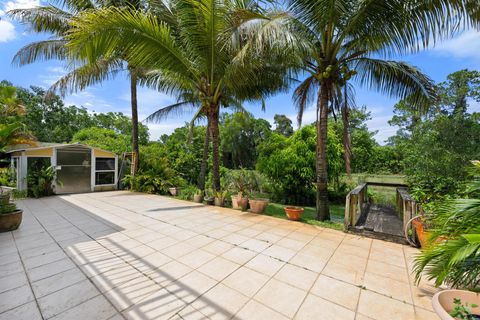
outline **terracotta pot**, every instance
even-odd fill
[[[422,248],[426,247],[428,245],[428,241],[431,235],[431,233],[427,231],[426,230],[424,225],[421,220],[417,219],[416,219],[412,221],[412,225],[414,226],[416,234]]]
[[[240,209],[239,205],[238,204],[238,197],[236,196],[231,196],[232,204],[232,208],[235,209]]]
[[[172,196],[177,196],[179,194],[180,190],[180,188],[176,187],[171,187],[173,188],[169,188],[169,191]]]
[[[221,198],[215,197],[214,202],[215,206],[218,206],[223,207],[224,205],[224,198]]]
[[[203,201],[203,195],[199,194],[201,195],[194,195],[193,200],[194,202],[198,203],[202,203]]]
[[[243,211],[245,211],[247,209],[248,205],[248,198],[244,197],[243,197],[239,199],[237,197],[237,201],[239,208]]]
[[[469,291],[461,290],[445,290],[435,294],[432,299],[432,305],[434,310],[441,320],[456,320],[449,313],[455,308],[454,299],[460,299],[463,306],[468,303],[469,307],[473,304],[478,306],[474,308],[470,307],[471,311],[474,315],[480,315],[480,294]]]
[[[264,212],[269,202],[269,200],[267,199],[250,199],[249,202],[250,208],[250,212],[259,214]]]
[[[284,209],[287,216],[289,220],[297,221],[300,220],[302,213],[303,215],[304,209],[305,208],[295,207],[285,207]]]
[[[206,201],[207,205],[214,205],[215,198],[213,197],[205,197],[204,200]]]
[[[10,213],[4,214],[0,214],[0,232],[5,232],[15,230],[20,226],[22,220],[22,216],[23,210],[17,210],[15,211]]]

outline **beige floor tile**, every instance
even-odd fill
[[[178,257],[178,261],[194,269],[195,269],[215,258],[215,255],[201,249],[198,249],[185,255],[179,258]]]
[[[153,319],[158,320],[170,318],[186,305],[184,302],[164,289],[161,289],[146,297],[142,301],[121,313],[129,320],[138,320]]]
[[[177,243],[178,241],[172,237],[162,236],[162,238],[149,242],[148,245],[149,246],[156,250],[161,251],[166,248],[172,245]]]
[[[355,285],[363,285],[363,280],[364,270],[360,269],[352,268],[346,266],[342,264],[337,264],[329,262],[322,272],[324,275]]]
[[[21,272],[23,271],[23,267],[20,261],[16,261],[11,263],[5,264],[0,266],[0,279],[2,279],[2,278],[10,275],[16,273]]]
[[[318,246],[318,245],[307,244],[307,245],[302,248],[298,253],[301,254],[305,254],[310,255],[323,260],[327,260],[331,258],[331,257],[335,251],[335,248]]]
[[[206,316],[202,313],[194,308],[190,305],[189,305],[179,311],[177,315],[172,318],[172,320],[202,320],[206,319]]]
[[[199,272],[194,270],[178,280],[166,287],[167,290],[185,301],[191,302],[192,301],[210,289],[218,283],[218,282],[211,278]]]
[[[139,302],[146,297],[156,291],[160,290],[162,288],[149,278],[145,276],[141,276],[134,279],[121,284],[108,291],[104,293],[105,297],[119,310],[124,310]]]
[[[174,260],[148,273],[148,277],[161,286],[165,286],[173,282],[187,274],[193,270],[193,269],[181,263]]]
[[[333,303],[318,297],[314,295],[309,294],[299,309],[294,319],[324,319],[347,320],[355,320],[355,312]]]
[[[296,251],[275,244],[263,251],[262,254],[265,255],[278,259],[282,261],[287,262],[296,254]]]
[[[347,283],[322,275],[320,275],[312,288],[310,292],[322,298],[330,301],[354,311],[356,309],[360,294],[360,288],[354,285]]]
[[[245,264],[247,262],[257,255],[259,253],[240,247],[235,247],[220,255],[224,258],[241,265]]]
[[[35,302],[31,302],[27,303],[15,308],[0,314],[0,320],[42,320],[41,315]]]
[[[245,248],[252,251],[260,253],[261,252],[268,248],[271,244],[265,241],[263,241],[256,239],[250,239],[241,243],[241,247]]]
[[[113,316],[117,314],[117,312],[109,302],[101,295],[91,299],[72,308],[50,319],[53,320],[68,320],[77,319],[100,320],[104,320],[109,319]]]
[[[292,250],[296,250],[297,251],[302,249],[308,242],[309,241],[303,241],[297,240],[287,237],[276,242],[276,245],[278,245]]]
[[[49,318],[59,314],[75,306],[100,294],[98,290],[87,280],[84,280],[73,285],[38,299],[38,303],[43,316]]]
[[[217,255],[221,255],[235,247],[231,244],[220,240],[216,240],[201,248],[204,250],[213,254]]]
[[[407,283],[398,281],[378,275],[369,273],[365,273],[364,277],[363,286],[370,290],[377,292],[398,300],[413,304],[412,297],[410,290],[410,285]]]
[[[260,254],[255,257],[248,262],[245,266],[251,269],[259,272],[264,274],[268,276],[272,276],[285,265],[285,263],[273,258]]]
[[[243,307],[249,299],[249,298],[234,290],[222,284],[219,284],[214,287],[192,303],[192,307],[198,310],[210,319],[229,319]]]
[[[4,312],[11,309],[15,308],[26,303],[34,300],[34,296],[29,286],[24,284],[23,286],[4,292],[0,294],[0,313]]]
[[[253,297],[258,291],[269,279],[269,277],[263,274],[253,270],[246,267],[241,267],[221,282],[228,286],[249,297]]]
[[[190,245],[197,247],[195,248],[200,248],[205,246],[211,243],[216,240],[201,234],[195,236],[188,241]]]
[[[314,255],[298,253],[297,255],[290,259],[289,263],[315,272],[320,272],[325,268],[326,262],[327,260],[314,256]]]
[[[248,237],[232,233],[234,234],[229,234],[221,239],[224,241],[233,245],[240,245],[250,239],[249,237]]]
[[[288,318],[277,312],[259,303],[254,300],[250,300],[234,317],[233,319],[238,320],[264,320],[268,319],[283,320],[287,320]]]
[[[380,275],[391,279],[408,283],[409,281],[409,277],[407,271],[405,267],[401,267],[385,263],[373,260],[370,260],[367,265],[366,272],[373,274]]]
[[[318,273],[301,268],[291,264],[287,264],[273,277],[278,280],[279,280],[306,291],[310,290],[310,289],[317,278],[318,277]]]
[[[171,258],[176,259],[193,251],[197,249],[194,246],[190,245],[186,242],[180,242],[161,250],[162,253],[170,257]]]
[[[358,312],[375,320],[382,320],[386,319],[393,320],[409,320],[414,319],[415,316],[413,306],[409,304],[392,299],[380,294],[367,290],[361,290]]]
[[[141,272],[134,268],[129,266],[126,267],[112,270],[90,278],[90,279],[95,285],[102,293],[112,289],[122,284],[132,280],[141,276]]]
[[[421,287],[412,286],[412,294],[414,305],[428,310],[433,311],[432,302],[432,298],[434,294],[441,290],[441,289],[424,283],[423,281],[420,286]]]
[[[222,280],[230,274],[240,267],[240,265],[230,261],[221,257],[218,257],[212,260],[211,260],[197,269],[199,271],[215,280],[220,281]]]
[[[440,319],[434,312],[425,310],[420,308],[415,308],[415,320],[440,320]]]
[[[254,299],[276,311],[281,313],[286,316],[292,318],[301,304],[307,292],[294,287],[274,279],[271,279],[254,297]]]
[[[281,239],[282,239],[282,237],[278,235],[274,234],[270,232],[263,232],[255,237],[256,239],[269,242],[270,243],[275,243]]]
[[[49,294],[67,287],[81,281],[86,279],[85,275],[77,268],[74,268],[55,275],[32,283],[32,288],[35,295],[38,298],[45,296]]]

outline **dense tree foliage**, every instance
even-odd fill
[[[275,132],[276,132],[285,136],[285,137],[289,137],[293,134],[294,130],[292,124],[292,120],[287,117],[287,116],[280,114],[275,114],[274,118]]]

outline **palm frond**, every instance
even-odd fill
[[[36,62],[40,61],[53,60],[55,59],[62,60],[66,58],[66,52],[64,46],[66,42],[63,40],[48,40],[33,42],[19,49],[17,53],[13,57],[12,63],[17,66],[22,66]]]

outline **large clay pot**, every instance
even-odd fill
[[[214,202],[215,206],[218,206],[223,207],[224,205],[224,198],[221,198],[215,197]]]
[[[304,209],[305,208],[295,207],[285,207],[284,210],[289,220],[297,221],[300,220],[302,213],[303,215]]]
[[[0,214],[0,232],[5,232],[15,230],[20,226],[22,220],[22,216],[23,210],[17,210],[10,213],[2,214]]]
[[[249,202],[250,208],[250,212],[260,214],[264,212],[269,202],[269,200],[267,199],[250,199]]]
[[[243,211],[247,210],[248,204],[248,198],[244,197],[240,198],[237,197],[237,199],[238,207]]]
[[[176,187],[171,187],[173,188],[169,188],[169,191],[172,196],[177,196],[179,194],[180,190],[180,188]]]
[[[422,248],[425,248],[428,244],[429,239],[431,235],[431,233],[427,231],[426,230],[424,225],[420,219],[415,219],[412,221],[412,225],[414,226],[416,234]]]
[[[203,195],[199,194],[201,195],[194,195],[193,200],[194,202],[198,203],[202,203],[203,201]]]
[[[449,313],[455,308],[454,299],[460,299],[462,305],[468,304],[471,311],[474,315],[480,315],[480,293],[475,293],[470,291],[460,290],[445,290],[435,294],[432,299],[432,305],[434,310],[441,320],[456,320]],[[471,307],[471,305],[477,305],[477,307]]]
[[[238,196],[231,196],[232,204],[232,208],[235,209],[241,209],[238,203]]]

